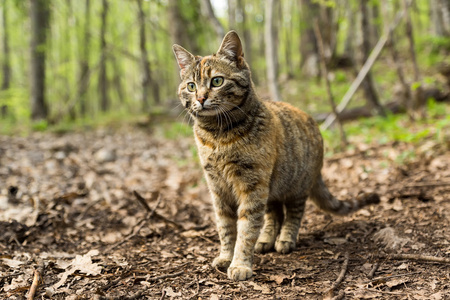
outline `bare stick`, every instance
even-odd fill
[[[420,261],[431,262],[446,263],[450,263],[450,258],[440,257],[430,256],[418,254],[393,254],[385,257],[389,259],[410,260]]]
[[[400,277],[406,276],[413,275],[421,273],[421,271],[416,271],[418,272],[414,272],[403,274],[391,275],[387,276],[383,276],[374,278],[366,282],[363,283],[366,284],[379,281],[382,280],[386,280],[391,278]]]
[[[339,113],[343,111],[348,104],[358,88],[370,70],[381,51],[389,38],[390,32],[394,30],[400,22],[404,15],[405,11],[400,11],[402,12],[397,13],[396,17],[392,23],[389,27],[389,32],[386,32],[382,35],[372,51],[355,79],[337,107],[337,112]],[[330,114],[323,123],[321,127],[322,130],[326,130],[336,119],[336,117],[334,114]],[[409,6],[413,1],[409,0],[406,5]]]
[[[34,271],[34,276],[32,284],[28,292],[27,299],[28,300],[33,300],[38,287],[40,282],[41,274],[39,270],[42,267],[40,267]]]
[[[367,276],[370,279],[372,279],[380,264],[378,262],[374,264],[371,270]]]
[[[138,222],[139,226],[136,230],[132,229],[134,230],[122,240],[114,244],[107,248],[106,252],[108,252],[121,245],[129,240],[138,234],[142,228],[146,225],[147,222],[152,216],[159,205],[161,201],[161,195],[159,195],[158,200],[158,201],[155,206],[151,211],[147,213],[146,217],[142,219]]]
[[[410,187],[408,188],[415,187],[428,187],[443,186],[450,185],[450,181],[431,181],[427,182],[418,182],[409,184],[404,187]]]
[[[345,294],[344,290],[340,290],[338,294],[337,296],[336,294],[336,296],[331,299],[333,300],[340,300],[344,298]]]
[[[171,278],[176,277],[184,273],[184,271],[180,271],[175,273],[170,274],[166,274],[154,277],[147,279],[147,281],[155,281],[160,279]]]
[[[138,192],[134,190],[133,193],[142,206],[148,211],[146,212],[152,213],[152,215],[159,219],[180,229],[183,229],[184,231],[184,227],[180,224],[176,222],[171,220],[160,214],[155,211],[152,212],[152,210],[149,206],[145,198],[141,196]],[[159,192],[158,192],[156,197],[159,197]]]
[[[350,253],[346,252],[344,258],[345,256],[345,259],[341,269],[340,273],[338,277],[334,283],[324,294],[327,295],[331,295],[333,292],[339,285],[343,280],[345,276],[345,274],[347,270],[349,259],[349,254]]]
[[[341,145],[343,149],[347,144],[347,141],[345,132],[341,121],[337,112],[333,94],[331,89],[331,85],[328,76],[328,71],[326,65],[322,36],[320,32],[319,23],[317,17],[314,21],[314,26],[313,26],[316,37],[317,42],[317,46],[319,50],[320,58],[320,65],[323,76],[325,78],[327,91],[329,100],[332,110],[332,111],[336,118],[338,122],[339,129],[341,138]]]

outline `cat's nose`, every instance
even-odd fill
[[[202,105],[204,104],[204,100],[205,102],[207,98],[205,95],[201,95],[197,97],[197,99],[200,103]]]

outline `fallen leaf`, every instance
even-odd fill
[[[164,288],[164,290],[166,294],[166,296],[171,297],[181,297],[181,292],[174,292],[174,290],[170,287],[166,287],[168,288]]]
[[[51,288],[56,289],[63,285],[67,281],[68,276],[78,271],[85,274],[90,275],[98,275],[101,273],[102,267],[96,263],[92,263],[91,257],[99,254],[99,250],[91,250],[86,254],[82,256],[78,254],[73,261],[68,264],[63,264],[58,261],[59,265],[63,265],[67,271],[57,276],[61,279]]]
[[[270,288],[268,286],[264,285],[263,286],[256,284],[258,283],[252,282],[248,282],[249,285],[253,286],[253,289],[259,291],[260,291],[264,294],[270,294],[271,292]]]
[[[268,278],[273,281],[275,281],[279,286],[284,280],[285,279],[289,277],[285,275],[272,275]]]
[[[25,263],[23,262],[18,260],[3,258],[1,260],[3,264],[4,264],[10,267],[11,268],[19,268],[20,266],[21,265]]]

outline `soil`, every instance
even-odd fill
[[[334,297],[349,299],[450,299],[450,157],[447,146],[426,140],[419,146],[402,143],[379,145],[359,144],[352,150],[326,158],[323,174],[332,192],[340,199],[349,200],[360,192],[377,192],[381,197],[381,204],[364,208],[350,216],[341,217],[329,216],[308,202],[298,239],[297,249],[288,255],[269,253],[255,256],[254,275],[249,281],[231,282],[225,274],[211,267],[211,262],[218,252],[219,242],[208,192],[196,154],[193,138],[165,139],[149,131],[135,128],[124,128],[120,130],[101,130],[60,135],[47,133],[34,133],[25,138],[0,136],[0,287],[0,299],[26,299],[33,282],[37,287],[34,299],[326,299]],[[412,254],[406,258],[396,254]],[[445,258],[436,262],[430,258]]]

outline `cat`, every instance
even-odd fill
[[[340,201],[333,197],[324,183],[321,174],[323,162],[323,140],[316,122],[304,112],[286,103],[260,100],[255,92],[250,69],[245,60],[240,39],[236,31],[230,31],[224,38],[217,53],[205,57],[195,56],[179,45],[172,45],[180,69],[181,83],[178,89],[178,95],[182,104],[194,120],[194,133],[200,159],[211,195],[217,222],[217,227],[221,245],[219,256],[214,259],[212,266],[226,271],[231,280],[245,280],[251,277],[254,252],[263,253],[273,250],[285,254],[294,250],[306,200],[310,198],[322,209],[333,214],[346,215],[366,205],[378,203],[380,198],[375,194],[362,194],[351,202]]]

